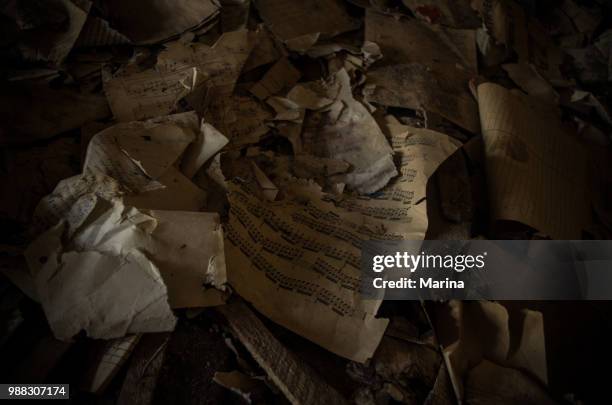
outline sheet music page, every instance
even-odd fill
[[[490,208],[493,220],[509,220],[521,222],[556,239],[580,239],[582,229],[590,223],[590,198],[588,186],[586,152],[575,136],[564,127],[555,111],[550,107],[524,95],[514,93],[496,84],[485,83],[478,86],[478,97],[485,148]]]
[[[226,229],[226,256],[229,282],[238,293],[269,318],[337,354],[355,361],[363,362],[370,358],[382,337],[388,321],[375,317],[380,301],[361,299],[359,294],[361,249],[363,242],[373,239],[423,239],[427,228],[426,204],[423,200],[427,179],[437,166],[458,148],[457,144],[447,136],[436,132],[399,125],[394,130],[394,148],[402,158],[401,173],[379,192],[369,196],[349,196],[339,199],[323,193],[318,185],[301,180],[284,186],[285,200],[270,202],[258,198],[253,183],[229,182],[230,219]]]
[[[200,43],[188,44],[178,41],[168,44],[167,49],[158,54],[158,61],[155,68],[136,73],[119,74],[115,77],[111,77],[107,74],[104,81],[104,89],[114,116],[119,121],[131,121],[169,114],[175,111],[179,100],[201,87],[194,99],[201,103],[211,87],[224,94],[231,93],[241,71],[253,47],[256,34],[245,30],[224,33],[212,47]]]

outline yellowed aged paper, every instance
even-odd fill
[[[175,211],[159,211],[155,210],[148,213],[157,220],[157,225],[144,249],[159,268],[163,279],[168,289],[168,298],[171,308],[198,308],[218,304],[218,293],[214,287],[223,288],[227,280],[223,236],[219,215],[215,213]]]
[[[258,100],[253,97],[234,94],[225,94],[218,97],[208,99],[208,101],[214,101],[200,110],[207,120],[222,134],[228,138],[229,142],[226,148],[239,148],[252,143],[257,143],[270,129],[266,122],[273,117],[272,113]]]
[[[554,110],[526,96],[513,93],[496,84],[486,83],[478,86],[478,97],[485,148],[490,208],[493,220],[507,220],[520,222],[557,239],[580,239],[582,229],[590,224],[590,202],[587,173],[587,159],[585,150],[568,128],[564,127]]]
[[[181,163],[181,170],[187,177],[192,178],[203,165],[226,145],[230,141],[214,127],[208,123],[202,121],[199,133],[197,135],[196,139],[187,149]]]
[[[177,162],[187,146],[194,140],[199,130],[196,113],[191,112],[162,117],[145,122],[120,123],[104,130],[93,137],[88,146],[83,170],[83,174],[103,174],[115,179],[128,190],[134,193],[150,191],[165,187],[158,180]]]
[[[350,188],[362,194],[375,192],[385,186],[397,173],[391,154],[392,150],[378,125],[366,107],[352,96],[349,74],[342,69],[327,80],[299,84],[290,91],[287,97],[299,107],[314,110],[306,118],[301,139],[302,151],[306,154],[310,154],[318,157],[344,160],[352,165],[352,170],[344,176],[343,181]]]
[[[294,67],[288,59],[287,57],[282,58],[269,69],[261,80],[251,87],[249,91],[262,101],[273,95],[278,94],[294,86],[301,77],[301,72]]]
[[[120,201],[108,202],[98,198],[95,209],[91,210],[87,218],[88,224],[78,229],[68,240],[64,240],[64,221],[45,232],[29,246],[25,253],[29,268],[36,287],[36,291],[55,337],[61,340],[68,340],[84,329],[91,338],[116,338],[132,333],[168,331],[173,329],[176,321],[167,301],[167,290],[156,266],[137,248],[156,225],[155,219],[125,206]],[[74,205],[80,205],[81,198]]]
[[[206,207],[207,199],[207,193],[196,185],[176,168],[171,167],[159,178],[159,182],[165,187],[163,188],[136,194],[126,194],[123,201],[128,205],[141,209],[174,210],[183,211],[199,211]]]
[[[285,200],[271,202],[259,199],[252,183],[229,182],[230,219],[226,229],[226,254],[229,282],[236,291],[266,316],[310,340],[339,355],[362,363],[372,356],[386,328],[387,320],[375,318],[381,301],[362,299],[360,295],[360,262],[363,243],[368,240],[423,239],[427,228],[427,211],[424,199],[427,179],[439,164],[457,149],[458,145],[445,135],[437,132],[398,125],[394,130],[394,148],[401,160],[400,174],[375,195],[334,197],[323,193],[317,185],[311,182],[295,182],[284,186]]]
[[[119,74],[115,77],[106,77],[104,81],[104,89],[115,118],[120,121],[133,121],[172,113],[176,110],[178,101],[202,85],[207,86],[202,88],[197,96],[198,103],[204,102],[203,98],[207,96],[207,89],[214,87],[223,94],[231,93],[238,77],[253,47],[255,34],[246,30],[224,33],[212,47],[201,43],[188,44],[178,41],[168,44],[166,49],[158,55],[157,67],[138,73]]]

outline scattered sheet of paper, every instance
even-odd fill
[[[479,133],[478,109],[477,105],[469,91],[468,81],[476,75],[477,69],[476,35],[474,30],[458,30],[431,25],[409,18],[395,18],[369,9],[366,14],[366,40],[378,44],[383,56],[382,60],[374,64],[368,73],[365,94],[368,101],[387,106],[421,109],[438,114],[473,133]]]
[[[158,180],[164,187],[160,189],[134,194],[128,194],[124,196],[124,202],[128,205],[143,209],[171,210],[182,211],[200,211],[206,207],[207,197],[207,193],[196,185],[180,171],[174,167],[170,167]]]
[[[274,34],[281,40],[299,48],[298,43],[302,42],[302,50],[306,50],[309,46],[314,44],[319,37],[329,38],[339,34],[359,28],[360,23],[349,16],[343,3],[338,0],[305,0],[297,2],[290,0],[254,0],[255,5],[262,19]],[[317,18],[309,18],[313,10],[317,10]]]
[[[84,25],[76,42],[75,47],[87,47],[106,46],[131,44],[131,40],[121,33],[111,27],[107,21],[99,17],[93,15],[89,15]]]
[[[276,95],[285,92],[295,85],[301,76],[301,72],[295,68],[287,58],[282,58],[271,67],[261,80],[250,88],[251,93],[261,100],[264,100],[273,95]]]
[[[104,87],[112,112],[118,121],[131,121],[169,114],[175,111],[180,100],[192,92],[198,92],[189,100],[199,105],[209,101],[210,92],[214,90],[214,95],[226,95],[232,92],[235,83],[252,49],[255,34],[245,30],[224,33],[212,47],[201,43],[186,44],[178,40],[167,45],[167,48],[159,54],[156,68],[136,73],[120,73],[113,77],[107,76],[104,81]]]
[[[157,226],[152,233],[149,241],[143,249],[159,269],[168,290],[168,298],[171,308],[196,308],[220,304],[219,291],[214,288],[224,289],[227,281],[223,236],[219,215],[215,213],[175,211],[161,211],[155,210],[148,213],[157,220]]]
[[[485,360],[470,371],[466,378],[466,403],[476,404],[495,403],[499,404],[504,403],[508,404],[515,403],[526,403],[548,405],[558,404],[543,387],[527,375],[519,370],[511,368],[503,367],[491,361]]]
[[[115,339],[105,342],[105,346],[99,359],[89,370],[87,378],[89,379],[86,388],[88,392],[101,394],[112,380],[117,373],[127,361],[140,339],[141,335],[129,335],[122,338]]]
[[[401,126],[394,128],[393,146],[401,157],[401,174],[379,192],[371,196],[347,197],[335,201],[331,196],[323,194],[317,184],[298,182],[284,187],[286,199],[278,202],[264,201],[256,197],[251,185],[235,182],[229,184],[230,219],[226,231],[226,255],[229,281],[238,293],[271,319],[343,357],[362,362],[372,356],[385,329],[387,320],[374,318],[381,301],[359,299],[360,277],[360,250],[364,241],[375,239],[423,239],[427,228],[427,214],[424,199],[427,179],[439,164],[457,149],[458,145],[445,135],[428,130]]]
[[[218,4],[213,0],[136,0],[127,2],[122,0],[111,0],[105,5],[109,11],[111,25],[132,40],[136,44],[152,44],[169,39],[189,30],[195,29],[203,25],[218,14]]]
[[[447,69],[453,70],[457,64],[473,72],[477,72],[477,55],[475,30],[467,30],[447,28],[437,25],[433,25],[409,18],[397,18],[368,9],[366,13],[366,26],[365,39],[379,45],[383,56],[382,65],[413,63],[417,62],[427,66],[431,62],[437,62],[444,65]]]
[[[128,190],[134,193],[138,193],[163,188],[163,184],[158,181],[167,170],[175,164],[187,146],[194,140],[199,130],[196,113],[189,112],[160,118],[144,122],[119,123],[95,135],[90,142],[88,147],[83,170],[84,174],[104,174],[115,179]]]
[[[545,384],[548,382],[544,328],[544,323],[542,313],[528,310],[522,310],[519,318],[510,322],[510,315],[506,308],[498,303],[483,301],[475,302],[455,302],[458,306],[459,330],[459,339],[444,349],[444,354],[457,397],[462,400],[465,396],[465,379],[473,367],[487,359],[503,366],[525,370]]]
[[[558,93],[554,90],[553,86],[540,76],[536,69],[533,66],[524,64],[506,64],[501,66],[508,74],[513,81],[526,92],[533,97],[537,98],[544,102],[556,104],[559,99]]]
[[[588,168],[585,149],[568,129],[564,127],[553,108],[520,94],[514,94],[497,84],[485,83],[478,86],[478,98],[485,149],[490,209],[493,220],[506,220],[517,221],[557,239],[580,239],[583,228],[590,224],[590,196],[587,175]]]
[[[452,73],[454,79],[446,80],[448,71],[436,68],[437,64],[430,63],[430,68],[417,63],[392,65],[373,69],[368,75],[368,80],[364,91],[367,101],[377,103],[382,105],[407,108],[435,113],[471,132],[476,134],[480,132],[480,125],[477,104],[467,87],[469,80],[472,76],[469,72],[459,69]]]
[[[215,97],[213,103],[201,110],[207,121],[215,127],[218,131],[229,139],[229,143],[225,148],[239,148],[260,141],[263,136],[267,134],[270,129],[266,122],[273,117],[270,111],[263,104],[253,97],[238,95],[228,95]]]
[[[155,219],[125,206],[118,200],[112,203],[99,199],[87,218],[88,224],[76,231],[68,241],[62,240],[66,225],[62,222],[39,237],[28,248],[25,254],[31,274],[34,280],[39,298],[53,333],[59,340],[69,340],[83,329],[91,338],[116,338],[135,333],[168,331],[173,329],[176,321],[167,301],[167,290],[157,268],[137,247],[145,242],[156,224]]]
[[[346,402],[342,396],[325,382],[310,368],[297,358],[282,345],[248,307],[242,301],[235,301],[219,308],[220,312],[226,317],[232,329],[238,338],[285,396],[290,403],[294,405],[321,404],[342,404]]]
[[[187,177],[192,178],[197,172],[206,162],[220,151],[229,141],[229,140],[214,127],[206,122],[202,122],[201,127],[196,139],[187,149],[181,163],[181,170]]]
[[[384,187],[397,173],[391,154],[391,148],[378,125],[365,106],[352,97],[350,79],[346,71],[342,69],[326,82],[312,82],[298,85],[288,93],[288,98],[303,108],[315,110],[308,115],[304,123],[304,130],[302,134],[302,144],[304,153],[320,157],[343,160],[353,165],[353,170],[345,176],[344,181],[349,187],[362,194],[372,193]]]

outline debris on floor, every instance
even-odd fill
[[[0,66],[0,346],[1,382],[71,382],[71,397],[88,402],[137,403],[338,403],[377,404],[600,403],[610,397],[606,383],[588,363],[612,361],[609,305],[548,306],[542,303],[477,301],[407,302],[366,299],[360,293],[361,253],[367,241],[446,239],[612,239],[612,85],[612,4],[603,0],[135,0],[26,0],[0,3],[2,62]],[[564,333],[583,318],[592,321],[579,337]],[[581,357],[563,357],[574,344]],[[571,371],[583,374],[578,380],[567,379]]]

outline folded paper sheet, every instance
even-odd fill
[[[522,94],[513,93],[496,84],[486,83],[478,86],[478,97],[485,148],[490,209],[493,220],[504,220],[517,221],[557,239],[580,239],[582,229],[590,224],[590,202],[586,151],[573,134],[561,122],[554,109]]]
[[[196,113],[190,112],[161,118],[144,122],[121,123],[104,130],[93,137],[88,147],[83,170],[85,174],[104,174],[115,179],[128,190],[135,193],[150,191],[163,188],[162,184],[157,180],[175,164],[186,148],[195,138],[199,128]]]
[[[322,193],[317,184],[300,182],[288,185],[284,191],[287,196],[285,200],[274,202],[260,200],[252,190],[253,184],[246,184],[236,181],[229,184],[230,219],[226,229],[226,257],[228,268],[228,280],[240,295],[271,319],[339,355],[362,363],[372,356],[386,328],[387,320],[375,318],[380,302],[360,298],[360,250],[364,241],[372,239],[423,239],[427,228],[427,216],[424,198],[427,179],[441,162],[458,148],[445,134],[398,125],[395,129],[394,143],[402,161],[401,174],[378,193],[371,196],[351,197],[334,201],[333,197]]]
[[[48,198],[40,205],[55,216],[61,212],[65,220],[41,235],[27,250],[26,255],[38,298],[43,306],[55,336],[60,339],[68,339],[83,329],[93,338],[111,338],[123,336],[128,333],[170,331],[174,325],[174,317],[170,308],[184,308],[217,305],[223,302],[219,291],[212,288],[206,290],[205,283],[224,289],[226,278],[223,239],[219,216],[213,213],[170,211],[152,211],[145,213],[124,205],[119,197],[109,201],[82,187],[70,187],[75,192],[82,192],[80,196],[67,194],[68,187],[64,184],[61,190],[57,190],[53,199]],[[72,184],[89,183],[85,180],[74,179]],[[66,212],[69,201],[76,201]],[[57,211],[53,211],[52,199],[56,203]]]
[[[120,202],[111,203],[98,199],[95,207],[87,217],[88,225],[77,230],[68,241],[63,241],[65,226],[63,221],[43,234],[27,248],[26,257],[38,296],[55,337],[61,340],[68,340],[84,329],[88,336],[95,338],[116,338],[132,333],[168,331],[173,329],[176,321],[167,301],[167,290],[157,268],[137,246],[144,243],[156,224],[155,219],[125,206]],[[89,205],[89,201],[85,200],[85,205]]]

